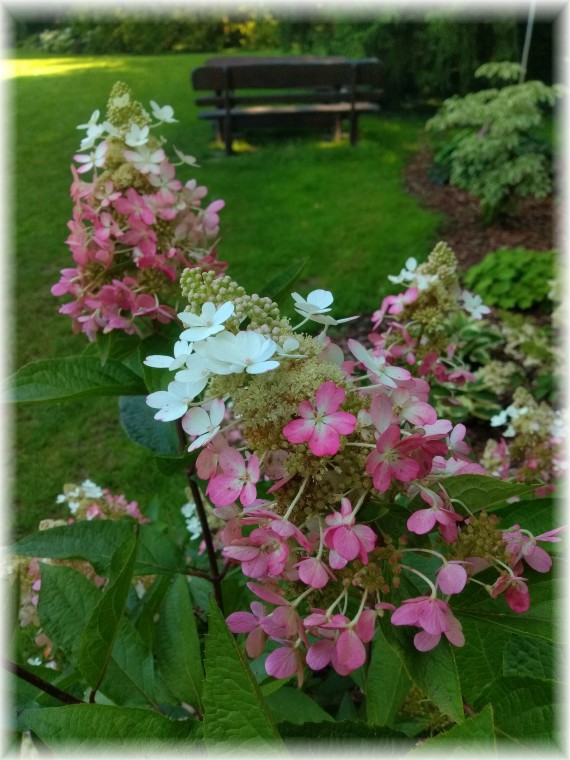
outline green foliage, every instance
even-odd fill
[[[191,705],[201,713],[203,709],[202,702],[203,680],[204,676],[198,634],[187,582],[183,576],[177,575],[172,582],[159,613],[156,638],[156,654],[161,673],[172,694],[178,699]]]
[[[464,723],[455,726],[443,733],[431,738],[424,742],[409,754],[414,755],[421,755],[424,751],[446,752],[454,751],[453,755],[480,752],[488,752],[496,749],[493,714],[492,705],[486,705],[479,714],[467,719]]]
[[[108,360],[103,367],[98,357],[80,356],[71,356],[55,360],[46,359],[33,362],[24,366],[8,379],[10,398],[14,402],[31,404],[50,403],[57,401],[73,401],[107,395],[140,394],[145,393],[146,389],[140,377],[120,362]]]
[[[203,698],[205,713],[203,724],[205,744],[215,747],[216,751],[229,750],[233,752],[260,749],[265,752],[278,751],[282,745],[275,724],[252,673],[228,628],[222,615],[212,600],[209,613],[209,629],[206,638],[205,664],[206,682]]]
[[[501,505],[506,503],[507,499],[532,493],[536,488],[538,484],[528,484],[506,481],[493,477],[475,474],[468,474],[446,478],[445,483],[445,488],[450,498],[461,502],[466,505],[469,510],[474,513],[484,509],[496,508]]]
[[[380,626],[376,632],[372,647],[372,652],[367,674],[366,691],[366,709],[367,721],[369,725],[384,726],[392,726],[399,710],[410,688],[412,682],[406,672],[401,660],[389,644]]]
[[[87,624],[81,638],[79,653],[79,666],[91,688],[96,691],[100,685],[109,664],[125,606],[131,585],[136,555],[137,543],[136,536],[131,534],[112,556],[110,578],[101,597],[87,620]]]
[[[12,552],[23,556],[59,559],[81,559],[91,563],[99,575],[108,576],[113,555],[132,533],[133,523],[129,520],[96,520],[94,521],[79,521],[70,525],[60,526],[37,532],[23,539],[12,547]],[[183,553],[176,544],[153,525],[141,525],[140,529],[136,561],[134,571],[134,575],[173,573],[184,569]]]
[[[555,277],[555,266],[558,256],[558,251],[540,252],[519,247],[511,249],[501,249],[487,254],[483,260],[469,268],[464,276],[465,285],[482,297],[485,304],[501,307],[505,309],[528,309],[534,305],[543,303],[548,299],[552,289],[552,283]]]
[[[552,186],[550,157],[545,149],[533,139],[533,133],[543,122],[543,106],[553,106],[562,93],[559,85],[549,86],[539,81],[528,81],[470,93],[464,97],[454,96],[444,101],[440,111],[426,123],[427,130],[444,131],[468,128],[450,151],[450,180],[453,185],[469,191],[480,200],[486,220],[491,221],[500,211],[505,211],[516,198],[528,196],[543,197],[549,194]],[[483,65],[474,73],[479,77],[485,76],[508,80],[519,75],[518,65],[506,62]]]
[[[25,710],[21,716],[22,727],[33,731],[50,750],[61,751],[72,744],[75,751],[117,752],[126,747],[130,750],[159,752],[183,742],[188,742],[193,735],[198,733],[199,724],[195,721],[171,720],[151,710],[139,708],[130,708],[93,704]]]

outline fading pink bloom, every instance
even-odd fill
[[[340,569],[357,557],[364,564],[368,564],[368,553],[372,551],[376,544],[376,535],[370,527],[355,523],[355,518],[350,501],[346,498],[342,498],[340,512],[335,511],[324,519],[329,527],[323,532],[323,543],[330,549],[329,558],[330,566],[334,569]]]
[[[246,641],[246,651],[249,657],[253,659],[259,656],[263,653],[265,647],[266,635],[259,623],[260,619],[264,617],[266,613],[264,606],[259,602],[255,601],[250,604],[251,613],[245,611],[237,612],[230,614],[226,620],[229,629],[234,633],[248,633]]]
[[[526,579],[521,577],[517,577],[507,574],[503,574],[497,579],[491,588],[491,597],[496,598],[504,591],[505,600],[508,605],[514,612],[521,613],[528,611],[530,604],[530,596],[529,591],[526,585]]]
[[[464,589],[468,579],[468,575],[466,569],[462,566],[467,563],[460,561],[450,561],[441,566],[436,573],[437,585],[444,594],[448,595],[460,593]]]
[[[414,636],[414,645],[420,651],[429,651],[439,644],[442,632],[450,642],[459,647],[463,646],[465,641],[460,622],[454,616],[447,603],[442,600],[429,596],[423,596],[403,601],[402,605],[394,611],[391,617],[391,622],[395,625],[408,625],[417,626],[424,629]]]
[[[503,533],[503,537],[507,544],[507,550],[513,555],[512,564],[514,567],[519,561],[523,560],[532,568],[538,572],[544,573],[549,571],[552,566],[552,559],[548,553],[542,548],[537,546],[537,541],[553,542],[557,542],[561,540],[557,535],[564,527],[557,528],[535,537],[522,532],[519,525],[515,525],[511,531]]]
[[[357,421],[356,417],[348,412],[338,411],[346,396],[345,391],[332,381],[325,381],[315,393],[315,405],[303,400],[299,405],[298,411],[300,418],[287,423],[283,429],[284,435],[290,443],[298,443],[307,442],[310,450],[315,456],[333,456],[340,450],[340,435],[348,435],[354,431]]]
[[[268,674],[278,679],[288,678],[295,674],[297,675],[297,681],[300,689],[303,681],[304,669],[303,654],[294,646],[292,642],[285,642],[283,647],[278,648],[269,654],[265,663],[265,669]]]
[[[323,588],[327,584],[330,579],[334,579],[334,575],[323,560],[311,557],[303,558],[303,559],[295,565],[299,572],[299,578],[307,585],[317,589]]]
[[[257,493],[255,485],[260,479],[260,468],[258,456],[252,454],[247,463],[238,451],[228,447],[222,450],[219,455],[219,464],[223,473],[214,477],[208,484],[207,493],[216,506],[225,506],[239,499],[243,506],[249,506],[255,501]]]
[[[457,528],[456,523],[464,520],[461,516],[452,510],[444,507],[441,498],[428,489],[422,489],[419,494],[427,500],[425,494],[431,494],[437,498],[432,501],[432,506],[428,509],[417,510],[407,519],[407,527],[410,531],[419,535],[423,535],[430,532],[437,525],[443,538],[449,543],[451,543],[457,540]]]
[[[420,468],[417,462],[409,458],[410,447],[406,445],[406,440],[400,440],[400,430],[398,426],[392,425],[381,434],[376,443],[376,449],[369,454],[366,461],[366,472],[372,475],[374,487],[381,493],[385,492],[390,486],[392,478],[404,482],[408,482],[416,478]]]

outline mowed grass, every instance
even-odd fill
[[[408,256],[424,259],[437,239],[438,217],[420,207],[415,199],[404,192],[402,170],[422,135],[423,121],[386,115],[362,118],[360,145],[351,149],[346,135],[339,145],[317,129],[286,135],[255,131],[239,138],[240,153],[228,159],[213,141],[212,125],[198,120],[188,73],[210,56],[204,54],[176,56],[18,59],[8,63],[8,92],[12,118],[13,168],[12,289],[12,369],[34,360],[78,354],[87,346],[84,336],[71,334],[71,320],[57,313],[61,302],[49,293],[62,268],[72,264],[65,242],[71,211],[69,168],[83,133],[75,129],[98,108],[104,114],[110,89],[117,80],[125,81],[147,108],[149,100],[172,105],[179,122],[161,129],[169,144],[197,157],[201,168],[180,173],[184,180],[193,176],[209,188],[209,199],[223,198],[227,204],[222,213],[220,257],[230,262],[229,273],[253,293],[294,260],[310,258],[296,289],[303,294],[318,286],[335,292],[335,316],[371,313],[390,288],[385,275],[398,272]],[[14,412],[14,444],[10,515],[16,537],[36,529],[40,518],[65,516],[54,500],[65,482],[79,482],[86,477],[138,501],[144,510],[154,496],[175,505],[186,502],[184,477],[166,476],[157,469],[151,454],[129,442],[119,426],[116,398],[94,401],[22,408]]]

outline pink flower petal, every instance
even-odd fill
[[[367,643],[373,640],[377,615],[375,610],[369,609],[365,609],[362,613],[357,623],[354,628],[354,630],[362,642]]]
[[[310,647],[307,653],[306,660],[307,664],[312,670],[317,671],[322,669],[330,663],[333,651],[335,647],[336,643],[334,640],[320,640]]]
[[[370,416],[374,425],[380,434],[384,432],[394,423],[394,416],[391,401],[385,394],[377,394],[372,400],[370,407]]]
[[[346,412],[340,411],[328,415],[323,419],[327,426],[331,426],[338,434],[347,435],[351,434],[355,428],[357,423],[357,419],[353,414]]]
[[[236,478],[233,474],[223,474],[215,477],[209,482],[207,489],[207,494],[216,506],[226,506],[235,501],[240,495],[242,488],[242,482]]]
[[[424,631],[420,631],[414,637],[414,645],[419,651],[424,652],[432,650],[439,642],[442,634],[431,634]]]
[[[323,588],[328,582],[330,577],[323,563],[315,558],[307,558],[298,563],[296,566],[299,570],[299,578],[307,585],[317,589]]]
[[[345,630],[339,636],[336,646],[336,650],[339,663],[343,665],[351,670],[355,670],[363,665],[366,659],[366,651],[362,642],[354,630]]]
[[[346,396],[344,389],[338,386],[332,381],[325,381],[316,392],[315,397],[316,407],[319,412],[328,414],[336,411],[345,400]]]
[[[309,450],[316,456],[333,456],[340,450],[340,439],[338,434],[333,427],[327,425],[322,422],[318,422],[315,426],[308,442]]]
[[[226,620],[229,629],[234,633],[248,633],[258,627],[258,622],[255,616],[248,612],[243,611],[241,612],[237,612],[230,614]]]
[[[254,659],[262,654],[265,648],[266,634],[260,627],[255,627],[249,634],[247,638],[245,647],[248,655],[251,659]]]
[[[440,567],[436,574],[437,578],[437,584],[443,593],[447,595],[460,593],[464,588],[467,582],[467,572],[463,566],[454,562],[450,562]]]
[[[358,556],[360,549],[360,544],[358,538],[351,529],[345,526],[336,527],[332,540],[334,550],[342,557],[348,561],[351,561]]]
[[[546,551],[539,547],[535,546],[533,551],[526,556],[524,558],[528,565],[535,570],[542,573],[547,572],[552,568],[552,559]]]
[[[297,658],[295,650],[291,647],[281,647],[270,653],[265,663],[266,672],[271,676],[278,679],[291,677],[297,670]]]
[[[283,429],[283,436],[291,443],[302,443],[309,440],[315,430],[315,424],[314,419],[295,419],[285,425]]]
[[[431,531],[435,525],[436,521],[435,513],[433,509],[423,509],[415,512],[407,519],[407,526],[408,530],[417,534],[422,535]]]

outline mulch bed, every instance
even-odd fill
[[[478,262],[488,253],[503,247],[521,247],[541,251],[552,250],[555,246],[555,203],[551,195],[542,199],[522,198],[517,215],[506,217],[488,226],[484,226],[478,200],[468,193],[450,185],[437,186],[430,181],[428,172],[433,160],[433,154],[424,148],[412,158],[405,171],[405,188],[407,192],[417,196],[422,204],[432,210],[443,214],[444,218],[439,235],[455,252],[461,269],[464,270]]]

